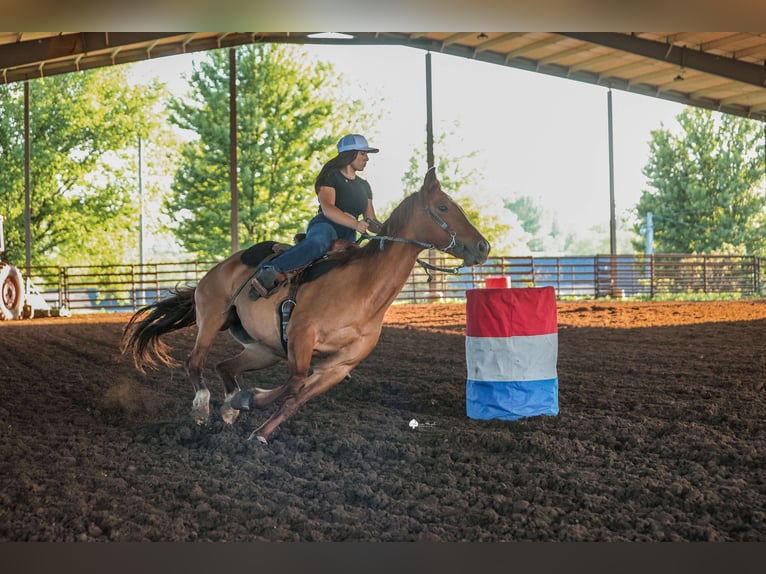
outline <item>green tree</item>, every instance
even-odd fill
[[[344,100],[341,78],[329,64],[310,60],[306,52],[298,47],[272,44],[257,44],[236,48],[237,104],[239,240],[242,246],[268,239],[289,241],[295,233],[304,229],[318,207],[313,188],[314,180],[322,164],[335,153],[334,147],[341,135],[348,131],[366,131],[372,116],[363,112],[360,102]],[[189,79],[190,97],[173,99],[171,103],[171,121],[197,135],[182,147],[182,158],[172,185],[173,193],[164,206],[172,219],[176,237],[185,248],[201,257],[217,259],[230,254],[229,111],[229,75],[228,50],[212,51],[195,65]]]
[[[689,107],[676,117],[681,127],[677,135],[666,129],[654,130],[651,136],[649,161],[643,169],[652,190],[645,190],[635,208],[634,230],[638,233],[649,211],[654,214],[655,251],[675,253],[708,253],[722,249],[724,245],[743,246],[749,253],[763,253],[766,242],[763,231],[766,196],[764,192],[764,165],[763,124],[734,116]],[[635,240],[634,246],[643,252],[643,240]]]
[[[154,104],[161,93],[159,85],[128,87],[124,68],[114,68],[60,75],[30,81],[30,160],[32,264],[114,263],[123,260],[127,249],[136,245],[132,230],[135,226],[135,144],[139,135],[147,135],[156,124]],[[24,258],[24,164],[23,83],[14,83],[0,87],[0,156],[3,168],[0,172],[0,213],[6,216],[6,246],[9,258],[17,262]]]

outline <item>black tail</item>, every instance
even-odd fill
[[[196,320],[195,303],[194,299],[195,287],[183,287],[175,290],[173,295],[140,309],[134,314],[125,328],[122,336],[120,348],[122,353],[130,353],[138,370],[143,372],[145,366],[156,367],[160,364],[168,366],[180,366],[178,362],[169,355],[169,347],[159,339],[163,335],[195,324]]]

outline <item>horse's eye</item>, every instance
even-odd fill
[[[447,212],[448,210],[448,206],[444,204],[440,204],[437,208],[439,212]]]

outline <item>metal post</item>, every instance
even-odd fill
[[[143,268],[144,260],[144,203],[142,177],[142,139],[139,135],[138,140],[138,181],[139,203],[140,210],[139,217],[139,265]]]
[[[645,247],[645,254],[650,256],[653,252],[653,234],[654,230],[653,223],[653,216],[652,212],[647,212],[646,217],[646,224]]]
[[[236,97],[237,93],[236,86],[236,48],[229,48],[229,84],[230,96],[229,100],[230,110],[230,176],[231,210],[230,222],[231,228],[231,249],[233,253],[239,250],[238,227],[238,202],[237,169],[237,104]]]
[[[432,91],[431,52],[427,52],[425,58],[426,88],[426,114],[427,112],[426,124],[427,140],[426,144],[427,160],[427,170],[435,166],[434,141],[433,118]],[[428,251],[428,263],[432,265],[436,264],[436,257],[432,249]],[[433,282],[429,282],[429,294],[432,295],[436,292],[436,286]]]
[[[615,197],[614,190],[614,170],[613,147],[613,123],[612,100],[612,91],[610,87],[608,91],[608,135],[609,169],[610,207],[610,253],[611,257],[610,266],[610,295],[613,297],[619,297],[618,287],[616,279],[617,271],[617,255],[616,230]]]
[[[608,91],[608,142],[609,164],[609,180],[610,202],[610,252],[612,255],[616,254],[616,224],[615,205],[614,182],[614,168],[613,145],[613,123],[612,100],[612,91],[610,87]]]
[[[142,307],[145,303],[145,292],[143,284],[144,254],[144,200],[142,176],[142,139],[139,135],[138,140],[138,180],[139,202],[140,213],[139,214],[139,286],[140,292],[138,300],[138,304]]]
[[[653,213],[648,211],[646,215],[645,238],[645,248],[646,270],[647,275],[651,277],[651,264],[649,260],[653,254],[653,236],[654,232],[653,219]]]
[[[426,73],[426,104],[427,120],[426,124],[427,138],[427,168],[429,169],[435,166],[434,145],[433,118],[432,91],[431,58],[431,53],[427,51],[425,59]]]
[[[29,279],[31,271],[31,188],[30,159],[30,101],[29,80],[24,81],[24,179],[25,201],[25,275]]]

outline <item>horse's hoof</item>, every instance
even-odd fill
[[[199,426],[202,426],[207,424],[209,420],[209,411],[198,411],[194,410],[192,413],[192,417],[195,424]]]
[[[229,406],[225,405],[221,407],[220,412],[221,418],[226,425],[231,425],[235,422],[239,415],[239,412]]]
[[[253,431],[249,436],[247,440],[249,441],[254,439],[258,441],[260,443],[264,445],[267,445],[268,443],[267,439],[257,433],[257,431]]]
[[[239,411],[248,411],[252,410],[254,402],[254,395],[248,390],[241,390],[234,394],[230,402],[231,409],[232,408]]]

